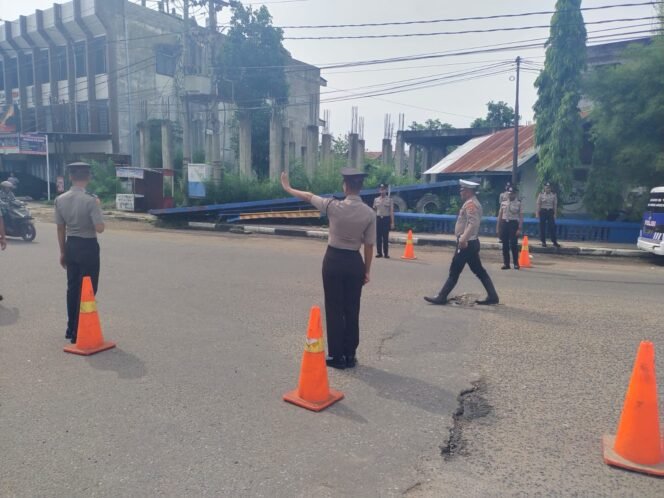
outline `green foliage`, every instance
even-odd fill
[[[433,130],[454,129],[454,126],[448,123],[443,123],[437,118],[435,119],[427,119],[424,124],[413,121],[409,127],[409,129],[414,131],[429,130]]]
[[[581,118],[578,106],[581,96],[581,81],[586,59],[586,30],[580,8],[582,0],[557,0],[556,11],[551,22],[550,35],[547,44],[545,67],[536,80],[535,85],[538,90],[538,99],[534,107],[536,122],[536,141],[540,148],[537,169],[540,182],[549,181],[557,185],[559,193],[570,193],[572,185],[573,170],[580,162],[580,154],[583,134]]]
[[[192,163],[197,164],[202,164],[206,162],[206,155],[204,150],[201,149],[195,150],[192,155]]]
[[[661,141],[664,136],[664,37],[658,36],[650,46],[632,46],[625,50],[623,63],[616,66],[599,68],[590,74],[585,83],[585,89],[593,104],[590,119],[592,123],[591,135],[594,146],[593,161],[584,202],[591,213],[598,218],[611,218],[625,203],[629,191],[636,187],[650,188],[664,184],[664,148]],[[639,218],[642,201],[628,202],[628,218]]]
[[[349,151],[349,141],[348,134],[337,137],[332,137],[332,152],[336,157],[341,158],[347,158]]]
[[[112,161],[104,163],[93,161],[91,163],[92,177],[87,189],[88,191],[97,195],[103,203],[114,201],[120,183],[116,175],[115,167]]]
[[[472,128],[506,128],[513,127],[515,122],[515,113],[513,108],[503,101],[496,102],[491,101],[486,104],[488,109],[486,118],[478,118],[473,121],[470,126]]]

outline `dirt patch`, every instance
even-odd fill
[[[449,437],[445,444],[441,446],[441,454],[446,462],[458,455],[464,455],[466,443],[463,434],[466,427],[474,420],[485,417],[491,413],[492,409],[484,396],[486,393],[486,383],[482,380],[473,383],[473,387],[467,390],[462,391],[457,398],[459,405],[453,416],[453,425],[450,429],[449,433]]]

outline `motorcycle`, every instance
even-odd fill
[[[14,201],[9,203],[0,203],[0,211],[3,217],[6,235],[12,237],[20,237],[27,242],[32,242],[36,236],[36,229],[32,221],[33,218],[25,204],[19,201]]]

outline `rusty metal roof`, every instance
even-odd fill
[[[499,131],[490,135],[479,137],[466,142],[436,164],[423,173],[425,174],[457,174],[491,172],[511,172],[513,156],[514,132],[513,128]],[[533,157],[537,152],[535,144],[534,134],[535,124],[519,127],[518,166],[522,165]]]

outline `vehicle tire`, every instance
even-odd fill
[[[34,225],[35,224],[30,223],[28,224],[27,224],[23,232],[22,237],[24,241],[28,242],[32,242],[36,237],[36,229]]]
[[[406,202],[401,196],[397,195],[393,195],[391,196],[394,206],[394,211],[397,212],[406,212],[407,210],[407,204]]]
[[[433,194],[428,193],[418,200],[416,207],[416,212],[421,213],[436,213],[440,212],[441,208],[441,203],[439,197]]]

